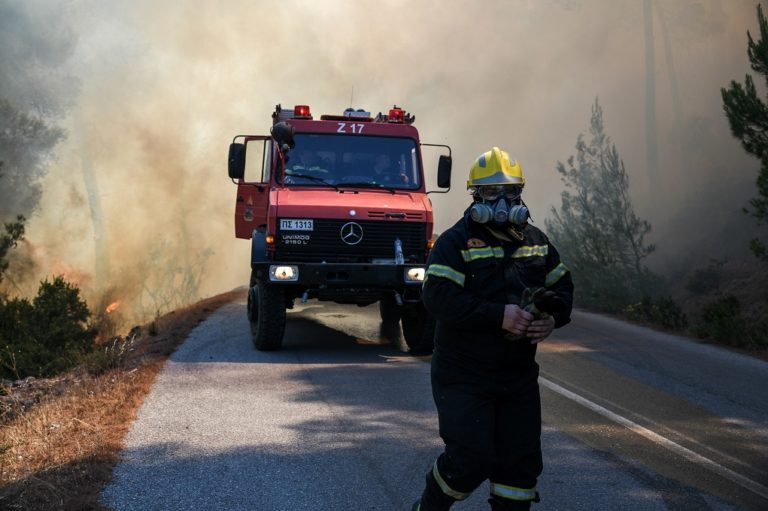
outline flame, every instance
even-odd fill
[[[111,313],[117,309],[122,303],[122,300],[118,300],[108,305],[105,310],[107,313]]]

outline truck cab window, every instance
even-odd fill
[[[289,173],[309,175],[337,184],[381,185],[389,188],[409,190],[421,188],[421,174],[417,157],[415,141],[409,138],[321,134],[297,134],[295,146],[290,154]],[[301,178],[291,179],[289,184],[304,185],[311,185],[314,179]]]

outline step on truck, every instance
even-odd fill
[[[440,144],[422,144],[412,115],[397,106],[373,117],[369,111],[349,108],[338,115],[322,115],[316,120],[307,104],[284,110],[279,104],[272,115],[270,136],[236,135],[229,148],[228,173],[237,187],[235,210],[235,237],[251,240],[251,273],[246,308],[255,347],[260,350],[276,350],[282,347],[287,309],[293,308],[295,300],[313,299],[365,306],[378,302],[384,333],[401,323],[403,337],[411,353],[432,353],[434,322],[420,302],[428,255],[433,243],[433,210],[428,194],[450,190],[451,147]],[[437,167],[437,190],[427,191],[421,146],[431,146],[441,153]]]

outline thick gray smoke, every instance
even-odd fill
[[[66,8],[38,2],[14,2],[2,1],[0,5],[0,159],[2,163],[0,183],[0,220],[6,221],[20,214],[28,216],[37,208],[42,190],[40,181],[46,173],[54,147],[64,138],[64,132],[56,125],[76,93],[76,81],[68,72],[64,65],[72,55],[77,38],[67,23]]]
[[[225,174],[226,145],[236,133],[266,134],[273,105],[310,104],[315,113],[336,113],[351,105],[379,112],[396,104],[415,114],[423,141],[450,144],[454,152],[454,187],[448,195],[433,195],[438,231],[447,228],[465,208],[465,176],[475,156],[497,144],[520,160],[527,177],[526,198],[540,227],[563,187],[554,167],[573,153],[577,135],[587,131],[591,104],[599,96],[607,130],[626,163],[638,214],[653,222],[658,265],[680,264],[685,258],[707,261],[737,225],[746,239],[753,227],[740,209],[753,194],[757,166],[730,135],[721,107],[720,88],[747,73],[746,30],[756,28],[754,3],[740,0],[655,0],[650,2],[654,39],[646,46],[643,3],[632,0],[515,1],[449,0],[414,2],[399,0],[251,2],[247,1],[109,2],[87,0],[66,4],[71,30],[58,27],[43,15],[27,17],[36,27],[29,35],[62,52],[38,64],[40,74],[51,78],[60,59],[81,85],[64,127],[69,134],[45,180],[39,210],[27,229],[41,276],[62,272],[97,289],[115,289],[109,299],[127,299],[138,313],[148,313],[198,295],[210,295],[248,282],[248,242],[234,239],[233,216],[235,190]],[[655,133],[658,141],[658,178],[648,180],[645,124],[647,88],[646,48],[654,48]],[[71,87],[45,88],[59,106],[68,104]],[[49,17],[61,10],[51,1],[32,4]],[[23,54],[9,53],[15,67],[24,70]],[[434,163],[428,168],[428,180],[435,183]]]

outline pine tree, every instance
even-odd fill
[[[558,247],[578,282],[579,304],[609,311],[616,311],[650,293],[650,282],[655,280],[643,264],[643,259],[654,251],[654,245],[645,244],[645,236],[651,231],[651,224],[637,217],[633,210],[629,192],[629,180],[624,163],[604,130],[602,110],[597,99],[592,108],[590,130],[591,140],[586,142],[583,135],[579,135],[576,145],[577,155],[569,158],[566,165],[559,161],[556,167],[566,188],[561,194],[561,210],[552,208],[553,219],[546,221],[547,232]]]
[[[757,188],[758,196],[750,200],[751,210],[744,209],[750,213],[762,224],[768,219],[768,106],[760,99],[751,75],[746,73],[744,84],[732,81],[728,89],[721,89],[724,109],[734,136],[740,140],[743,147],[749,153],[760,159],[761,166],[757,180]],[[762,75],[768,86],[768,23],[763,13],[762,6],[757,5],[757,14],[760,30],[760,37],[756,42],[749,31],[747,53],[753,70]],[[768,262],[768,248],[758,237],[751,241],[751,249],[756,256],[764,261]]]
[[[15,222],[9,222],[4,224],[5,232],[0,234],[0,282],[2,282],[4,273],[8,269],[9,265],[7,258],[9,253],[20,241],[24,239],[25,227],[25,219],[22,215],[18,215]],[[3,177],[2,170],[3,162],[0,160],[0,181]],[[2,293],[0,293],[0,299],[2,299]]]

